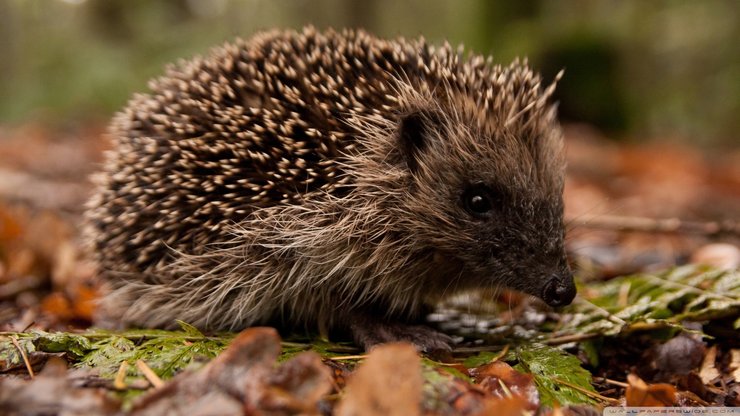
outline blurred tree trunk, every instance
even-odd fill
[[[370,29],[376,26],[375,25],[378,13],[378,0],[350,0],[343,3],[347,23],[347,27]]]
[[[167,16],[165,21],[176,22],[184,20],[192,17],[187,0],[175,0],[164,2],[134,1],[128,0],[103,0],[101,1],[91,1],[84,5],[88,14],[88,22],[93,29],[93,33],[98,33],[114,41],[125,41],[136,37],[138,28],[137,21],[140,16],[154,11]]]
[[[17,60],[15,43],[16,41],[16,33],[17,11],[14,2],[0,1],[0,81],[0,85],[4,91],[7,87],[6,83],[13,78],[14,68],[14,64]]]
[[[125,20],[126,8],[134,7],[129,1],[123,0],[107,0],[105,1],[95,1],[85,4],[89,23],[92,28],[94,33],[98,33],[110,39],[119,41],[130,38],[133,34],[133,29]]]

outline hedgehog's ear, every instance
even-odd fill
[[[414,173],[418,168],[418,158],[427,146],[430,138],[429,134],[431,126],[429,125],[434,117],[429,117],[419,112],[412,112],[401,117],[399,125],[399,146],[403,157],[409,169]]]

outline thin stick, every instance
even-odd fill
[[[585,220],[576,217],[568,218],[567,221],[577,227],[607,229],[623,231],[629,231],[655,233],[678,233],[697,234],[711,236],[716,236],[725,234],[740,236],[740,223],[731,220],[703,222],[682,220],[677,218],[656,218],[604,215],[601,215]]]
[[[503,390],[505,394],[506,397],[509,398],[513,397],[513,396],[510,390],[506,384],[499,378],[498,381],[500,386]]]
[[[460,347],[452,349],[453,354],[467,354],[485,352],[493,352],[501,350],[503,348],[499,345],[481,345],[483,346],[467,347]]]
[[[491,359],[490,363],[492,363],[497,361],[504,357],[508,352],[510,347],[509,344],[506,344],[502,350],[495,356]]]
[[[597,378],[604,381],[605,383],[615,385],[620,387],[625,388],[629,386],[627,383],[622,382],[606,378]]]
[[[592,333],[588,333],[584,334],[576,334],[550,338],[543,341],[546,345],[560,345],[572,342],[578,342],[583,341],[597,337],[600,334]]]
[[[350,360],[365,359],[369,355],[365,354],[363,355],[349,355],[341,356],[329,357],[328,359],[333,361]]]
[[[578,391],[590,397],[607,402],[614,404],[619,403],[619,400],[607,397],[597,393],[589,391],[581,387],[556,377],[551,378],[556,382]]]
[[[156,375],[152,369],[141,360],[137,360],[136,363],[137,368],[141,371],[145,378],[149,381],[151,385],[157,388],[161,387],[164,383],[160,377]]]
[[[114,388],[119,389],[117,390],[122,390],[126,389],[126,385],[125,380],[126,372],[129,366],[128,361],[122,361],[115,378],[113,384]]]
[[[26,368],[28,372],[31,379],[34,379],[35,375],[29,360],[25,351],[20,345],[16,337],[10,337],[11,341],[18,350],[24,362]]]

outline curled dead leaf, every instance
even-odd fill
[[[518,395],[505,397],[492,397],[485,400],[483,409],[476,415],[482,416],[486,415],[507,416],[520,416],[528,414],[532,411],[530,404],[527,399]]]
[[[366,360],[359,367],[348,381],[344,396],[336,409],[336,414],[341,416],[360,415],[419,415],[422,395],[422,384],[421,361],[413,345],[406,343],[394,343],[379,346],[373,349]]]
[[[280,366],[274,366],[280,351],[280,338],[274,328],[250,328],[239,334],[224,352],[199,371],[182,373],[142,398],[135,404],[132,415],[208,415],[219,414],[228,415],[255,414],[318,414],[317,402],[331,389],[331,376],[328,368],[324,367],[318,355],[310,352],[302,353]]]
[[[534,377],[530,374],[524,374],[517,371],[508,364],[501,361],[496,361],[471,370],[471,374],[479,386],[496,398],[504,398],[521,397],[524,401],[524,408],[528,410],[535,410],[540,406],[539,395],[534,382]]]
[[[629,374],[627,377],[628,384],[625,395],[627,406],[649,407],[666,406],[675,406],[677,402],[676,393],[676,389],[671,385],[663,383],[649,385],[635,374]]]
[[[731,359],[730,360],[729,368],[732,372],[731,374],[733,378],[736,382],[740,383],[740,349],[732,349],[730,352]]]

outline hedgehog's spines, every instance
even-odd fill
[[[108,308],[129,323],[166,327],[177,317],[201,327],[236,329],[280,315],[299,321],[334,320],[335,311],[377,302],[393,317],[417,314],[422,303],[460,284],[460,269],[440,267],[434,254],[411,236],[415,233],[433,233],[435,227],[452,227],[457,220],[442,212],[424,212],[450,196],[429,197],[439,185],[457,186],[464,162],[495,178],[506,177],[513,189],[532,188],[530,198],[545,200],[562,185],[560,143],[550,98],[556,81],[542,90],[540,77],[517,60],[505,67],[447,43],[439,47],[429,46],[424,39],[379,40],[362,31],[320,32],[310,26],[299,32],[270,31],[218,47],[207,55],[168,66],[165,75],[150,82],[151,94],[137,94],[114,119],[110,131],[116,149],[106,156],[105,174],[96,179],[100,192],[89,203],[87,234],[113,290]],[[410,156],[399,151],[398,132],[401,119],[417,112],[426,127],[424,139],[439,153],[423,152]],[[418,157],[422,167],[417,173],[408,170],[408,157]],[[425,191],[429,201],[407,200],[414,191]],[[453,236],[460,245],[476,243],[469,235]],[[414,184],[416,174],[429,182]],[[481,169],[482,158],[492,159]]]

